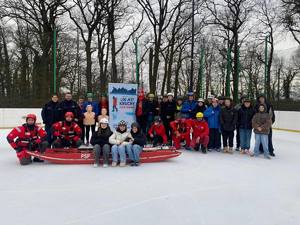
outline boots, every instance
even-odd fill
[[[233,148],[231,147],[229,147],[228,152],[229,154],[233,154]]]
[[[206,154],[207,152],[207,147],[202,146],[201,149],[202,153]]]
[[[223,152],[224,153],[228,153],[228,147],[224,147]]]

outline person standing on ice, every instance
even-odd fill
[[[148,94],[148,99],[145,101],[144,114],[147,121],[146,130],[148,132],[152,124],[155,117],[158,116],[159,112],[159,107],[158,103],[155,99],[155,95],[151,93]]]
[[[220,115],[220,119],[221,129],[223,141],[223,152],[232,154],[233,152],[233,147],[234,131],[236,127],[238,117],[237,112],[233,107],[232,103],[232,99],[228,98],[226,98],[224,103],[224,107],[221,110]]]
[[[87,111],[86,109],[88,105],[91,105],[94,113],[95,113],[96,117],[99,115],[99,110],[98,103],[94,101],[93,100],[93,93],[87,93],[87,102],[86,100],[83,104],[82,110],[82,114],[83,114]]]
[[[220,128],[220,116],[221,108],[219,104],[218,105],[218,100],[217,98],[213,98],[212,101],[212,105],[207,108],[204,113],[204,117],[206,117],[208,122],[209,128],[209,139],[208,150],[215,150],[219,152],[220,152],[221,145]]]
[[[45,151],[48,146],[48,142],[46,140],[47,135],[45,131],[40,127],[36,125],[36,114],[28,114],[26,117],[26,123],[13,129],[7,136],[7,141],[16,152],[18,158],[21,165],[29,165],[32,161],[31,156],[25,151],[38,151],[42,153]],[[37,158],[33,158],[34,162],[44,162]]]
[[[86,145],[89,146],[90,140],[90,130],[93,135],[95,133],[96,119],[96,114],[97,113],[93,112],[93,106],[91,105],[87,105],[86,107],[86,111],[83,115],[83,120],[84,130],[86,141]],[[84,139],[83,140],[84,142]]]
[[[47,134],[47,140],[50,145],[51,145],[53,139],[51,131],[51,128],[54,123],[59,121],[58,116],[57,107],[59,103],[58,101],[59,99],[57,94],[53,94],[50,101],[43,106],[41,114],[43,122],[45,125],[45,130]]]
[[[93,145],[93,149],[95,157],[94,167],[98,167],[99,165],[101,154],[103,155],[103,166],[104,168],[108,167],[109,161],[109,156],[111,147],[109,143],[109,139],[110,137],[113,133],[110,128],[109,126],[109,122],[106,118],[102,118],[99,122],[99,126],[97,131],[93,134],[91,140],[91,144]]]
[[[72,100],[72,94],[70,93],[66,93],[65,95],[65,99],[61,102],[58,105],[58,109],[57,107],[58,113],[58,121],[63,121],[65,116],[66,112],[72,112],[74,116],[74,121],[77,123],[81,118],[82,120],[82,115],[81,110],[79,106],[76,102]]]
[[[194,111],[197,105],[197,103],[194,99],[194,93],[192,92],[190,92],[186,95],[188,95],[188,99],[184,102],[181,110],[181,116],[188,119],[194,118]]]
[[[183,103],[183,98],[182,96],[178,96],[176,100],[176,104],[175,115],[175,119],[180,119],[181,117],[181,111]]]
[[[147,123],[147,119],[145,111],[145,96],[144,91],[143,89],[139,89],[138,93],[138,97],[136,107],[136,111],[135,111],[137,123],[139,124],[143,133],[146,133]]]
[[[125,121],[121,120],[118,124],[118,126],[115,132],[110,136],[109,141],[109,143],[114,146],[112,146],[112,167],[116,167],[120,156],[120,167],[125,167],[126,165],[126,146],[132,143],[133,139],[131,134],[127,129],[127,124]]]
[[[252,126],[254,130],[255,136],[255,141],[254,156],[258,157],[260,153],[259,148],[260,144],[262,144],[264,153],[264,157],[267,159],[271,159],[268,147],[268,137],[272,124],[272,120],[271,116],[267,111],[266,105],[264,104],[260,104],[257,112],[252,119]]]
[[[146,138],[144,134],[143,134],[139,125],[139,124],[134,122],[134,123],[131,124],[131,134],[133,139],[132,143],[126,146],[126,151],[130,160],[131,160],[131,166],[139,166],[140,160],[140,155],[146,142]]]
[[[171,130],[170,123],[175,120],[176,103],[173,98],[175,98],[174,97],[172,93],[168,93],[167,95],[167,99],[161,103],[161,117],[166,131],[166,135],[167,135],[169,141],[171,142]]]
[[[275,114],[273,106],[267,101],[265,96],[263,95],[259,95],[257,99],[257,103],[255,107],[256,112],[260,111],[259,110],[259,106],[262,104],[264,104],[266,109],[266,112],[269,113],[270,116],[272,121],[272,125],[275,121]],[[274,149],[272,139],[272,127],[271,125],[270,131],[268,135],[268,146],[270,154],[273,157],[275,157]],[[262,154],[263,150],[263,146],[261,145],[260,145],[260,151]]]
[[[196,115],[196,120],[193,121],[192,127],[192,131],[193,137],[191,143],[192,148],[194,148],[198,152],[201,144],[201,150],[203,153],[207,153],[207,149],[209,141],[209,128],[207,123],[204,119],[204,116],[202,112],[198,112]]]
[[[241,134],[239,134],[241,150],[241,154],[246,154],[250,155],[250,144],[252,132],[252,119],[255,113],[254,109],[251,105],[251,100],[247,98],[244,98],[243,103],[238,111],[238,120],[237,125],[238,129],[236,130]]]
[[[72,112],[69,112],[65,113],[65,120],[56,123],[52,126],[52,130],[54,138],[56,139],[53,143],[53,147],[56,148],[74,147],[78,147],[82,144],[81,135],[81,129],[78,124],[74,121],[74,115]]]
[[[205,102],[203,98],[199,98],[197,102],[197,104],[194,110],[194,114],[196,119],[196,114],[200,112],[203,113],[204,113],[204,112],[207,108],[205,104]]]

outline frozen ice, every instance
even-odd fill
[[[0,225],[94,225],[98,224],[113,225],[117,224],[140,225],[300,225],[300,133],[294,133],[279,131],[274,131],[274,142],[276,157],[271,160],[266,160],[262,158],[252,158],[236,153],[232,155],[214,152],[205,155],[198,152],[183,151],[181,156],[162,163],[143,164],[139,167],[113,168],[95,168],[91,165],[57,165],[48,163],[34,164],[22,167],[18,163],[14,152],[8,145],[6,141],[7,130],[0,130],[1,139],[0,156]]]

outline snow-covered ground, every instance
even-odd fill
[[[14,153],[9,147],[5,139],[7,131],[1,129],[0,166],[0,225],[72,225],[122,224],[135,225],[218,225],[300,225],[300,133],[274,131],[275,159],[251,158],[239,154],[229,155],[215,152],[204,155],[200,153],[184,151],[180,157],[162,163],[144,164],[137,168],[128,167],[124,168],[94,168],[90,165],[69,165],[35,164],[23,167],[18,164]]]

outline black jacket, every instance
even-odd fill
[[[199,106],[198,103],[195,109],[194,108],[194,113],[195,115],[199,112],[205,113],[203,112],[207,109],[206,105]]]
[[[102,129],[99,127],[97,131],[92,135],[90,143],[93,145],[99,144],[102,148],[105,144],[109,144],[109,138],[113,133],[108,126],[106,129]]]
[[[58,102],[48,101],[50,102],[46,103],[42,109],[41,115],[43,120],[43,123],[50,126],[54,124],[54,123],[59,121],[57,107],[59,103]]]
[[[236,110],[232,107],[228,108],[229,107],[225,107],[221,109],[220,117],[220,121],[222,130],[227,131],[234,131],[236,126],[238,117],[237,114]]]
[[[134,139],[133,144],[136,144],[142,147],[146,144],[146,138],[144,134],[142,133],[140,128],[138,128],[138,132],[137,133],[133,133],[131,129],[131,134],[133,138]]]
[[[75,101],[71,100],[69,101],[65,100],[58,104],[57,108],[59,121],[60,121],[64,120],[64,116],[66,112],[71,112],[73,113],[75,118],[77,119],[81,119],[82,116],[80,107],[78,105]]]
[[[173,99],[173,101],[169,102],[171,101],[163,102],[161,104],[161,114],[162,118],[167,119],[173,121],[175,117],[176,107],[176,103]]]
[[[158,102],[154,100],[155,101],[152,101],[146,100],[144,103],[143,107],[144,111],[143,109],[143,113],[145,116],[149,116],[151,113],[153,116],[157,116],[159,112],[158,111],[156,108],[159,108],[159,106]]]
[[[255,111],[253,107],[251,106],[248,108],[246,108],[243,104],[240,109],[238,111],[238,120],[237,127],[239,127],[241,129],[252,129],[252,119],[255,113]]]

